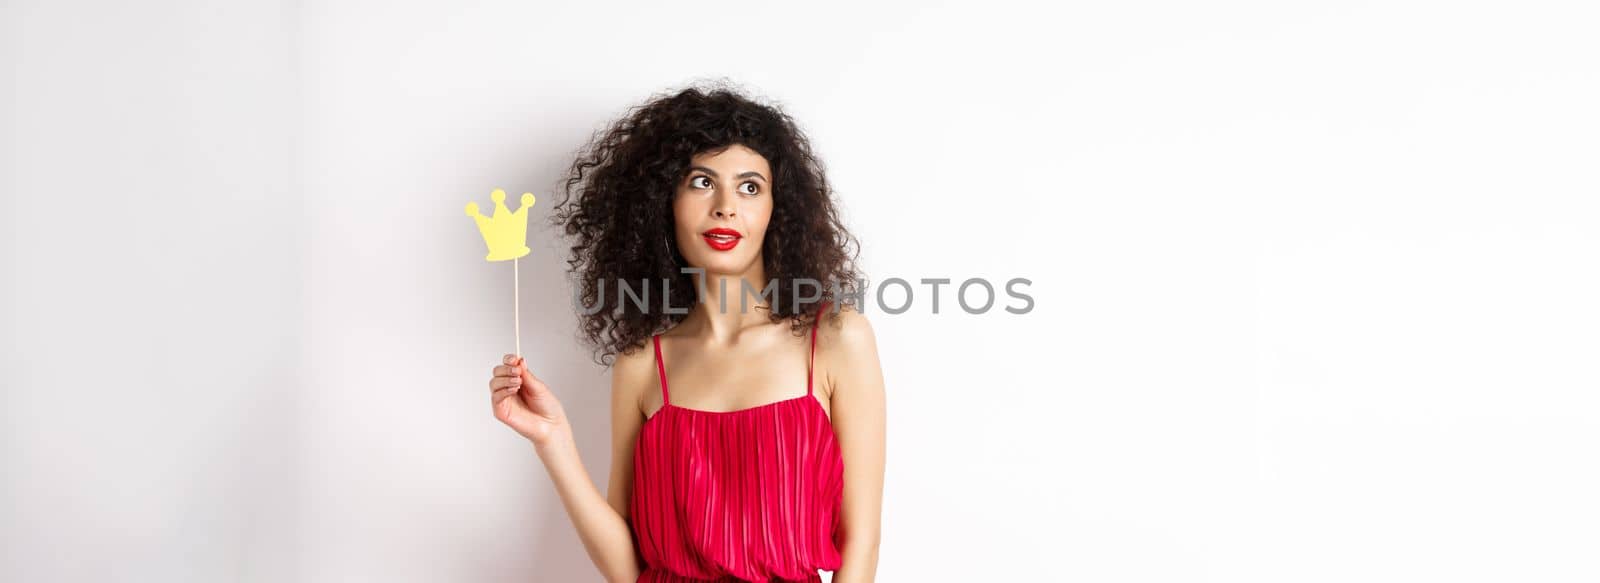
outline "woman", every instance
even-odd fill
[[[872,581],[877,563],[884,463],[885,397],[873,332],[867,320],[846,301],[860,290],[849,236],[838,217],[825,176],[806,139],[786,114],[725,89],[689,89],[633,108],[585,149],[573,163],[554,219],[574,241],[570,263],[586,308],[581,325],[601,364],[612,366],[612,461],[608,494],[601,496],[579,459],[568,420],[553,393],[516,355],[506,355],[490,381],[495,417],[533,442],[591,559],[609,582],[821,581],[818,570],[833,570],[835,583]]]

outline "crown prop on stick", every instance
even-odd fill
[[[466,214],[474,219],[488,249],[485,259],[492,262],[511,260],[513,264],[514,332],[516,339],[516,353],[520,358],[520,315],[518,259],[530,253],[530,248],[526,246],[527,219],[528,209],[534,205],[536,198],[531,192],[522,194],[520,208],[513,212],[505,204],[506,192],[497,188],[492,191],[491,198],[495,205],[493,216],[485,217],[475,202],[468,202],[465,208]]]

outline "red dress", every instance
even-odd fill
[[[719,412],[682,408],[671,404],[658,336],[653,338],[664,405],[643,423],[635,448],[633,487],[629,518],[638,558],[645,567],[637,582],[674,583],[713,581],[778,581],[821,582],[820,570],[836,571],[841,564],[839,549],[843,482],[842,458],[828,414],[813,396],[809,364],[806,395],[739,410]],[[816,328],[812,328],[810,361],[814,363]]]

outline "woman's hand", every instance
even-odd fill
[[[490,381],[491,399],[495,417],[541,448],[571,434],[562,406],[545,383],[528,371],[522,358],[508,353],[503,359],[503,364],[495,367]]]

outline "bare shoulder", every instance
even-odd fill
[[[822,317],[822,325],[818,331],[818,341],[819,345],[826,341],[830,350],[846,353],[858,353],[862,350],[875,349],[875,340],[873,328],[868,318],[851,305],[842,305],[836,313],[830,311]]]
[[[654,355],[647,342],[644,346],[636,346],[633,350],[616,354],[611,368],[613,397],[621,402],[631,403],[634,408],[643,414],[642,397],[655,378]]]
[[[825,390],[830,397],[836,395],[839,389],[864,386],[863,379],[876,378],[881,374],[876,340],[873,327],[867,316],[851,306],[840,306],[837,313],[830,311],[823,316],[821,324],[817,331],[817,353],[818,367],[826,386]]]

